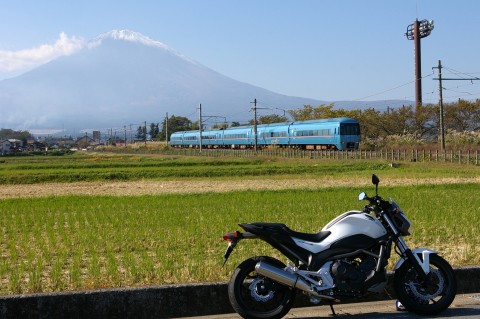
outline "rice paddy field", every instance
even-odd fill
[[[446,163],[401,163],[397,165],[376,160],[349,160],[343,161],[293,160],[262,157],[245,159],[125,155],[88,153],[59,157],[0,158],[0,295],[201,282],[226,281],[239,262],[253,255],[272,254],[285,261],[276,251],[259,241],[241,241],[223,269],[221,265],[226,243],[221,239],[224,233],[238,229],[237,223],[259,221],[284,223],[297,231],[316,232],[337,215],[351,209],[360,209],[366,204],[358,201],[358,194],[362,191],[373,194],[375,189],[370,183],[372,172],[381,178],[379,193],[385,197],[391,196],[400,204],[414,225],[413,235],[405,239],[413,247],[427,247],[436,249],[455,266],[480,264],[480,258],[480,171],[477,167]]]

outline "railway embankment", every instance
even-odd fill
[[[4,296],[0,298],[0,318],[47,318],[51,319],[64,318],[174,318],[192,316],[203,316],[233,312],[228,299],[226,283],[206,283],[204,284],[192,284],[100,290]],[[480,266],[455,268],[458,286],[458,293],[475,293],[480,292]],[[389,284],[386,289],[386,293],[372,295],[366,298],[349,301],[354,302],[376,301],[395,298],[391,283],[394,275],[389,272]],[[304,307],[309,305],[308,297],[298,294],[295,307]]]

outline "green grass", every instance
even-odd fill
[[[338,160],[292,159],[267,157],[245,158],[233,158],[225,157],[219,158],[149,155],[121,155],[89,153],[61,156],[13,157],[2,158],[0,165],[0,185],[44,183],[52,182],[105,181],[129,181],[145,179],[167,180],[178,179],[240,179],[245,177],[254,178],[273,177],[278,178],[303,177],[307,178],[326,177],[349,179],[354,177],[361,178],[373,172],[380,172],[383,178],[394,177],[433,178],[438,176],[447,177],[465,177],[480,176],[480,170],[474,165],[460,165],[448,163],[435,163],[431,162],[419,163],[401,162],[399,168],[392,169],[385,160]]]
[[[69,196],[28,199],[6,199],[0,201],[0,283],[0,294],[26,293],[69,290],[227,280],[238,263],[252,255],[273,254],[285,260],[261,241],[242,241],[225,267],[220,267],[226,244],[221,238],[224,233],[238,229],[237,223],[260,221],[285,223],[295,230],[307,232],[316,232],[338,214],[350,209],[361,209],[365,203],[356,201],[359,191],[373,192],[373,186],[366,189],[344,187],[315,190],[258,191],[150,196],[115,197],[103,196]],[[479,193],[480,184],[456,184],[456,185],[380,187],[380,194],[394,197],[414,223],[415,231],[407,240],[412,246],[436,248],[455,265],[478,264],[480,260],[480,235],[478,231],[480,203]]]
[[[24,293],[226,280],[239,262],[253,255],[272,254],[285,260],[262,241],[242,241],[224,269],[220,267],[226,243],[220,239],[224,233],[238,229],[237,223],[259,221],[284,223],[297,231],[316,232],[337,215],[349,209],[361,209],[365,204],[357,201],[357,194],[364,190],[373,194],[373,187],[362,189],[353,186],[310,190],[262,191],[146,196],[68,196],[0,199],[0,294]],[[68,156],[6,157],[0,160],[0,185],[63,182],[68,188],[68,182],[89,181],[131,181],[143,179],[168,180],[217,180],[314,178],[347,181],[351,179],[368,180],[374,171],[384,181],[399,178],[451,178],[480,176],[479,167],[446,163],[412,163],[402,162],[398,168],[391,168],[388,162],[380,160],[326,160],[255,157],[251,158],[214,158],[148,155],[120,155],[89,153]],[[381,195],[394,197],[414,223],[415,231],[407,240],[414,247],[428,247],[437,249],[455,265],[480,264],[480,236],[478,231],[480,204],[478,184],[464,184],[384,187],[380,184]]]
[[[244,159],[232,158],[209,158],[193,157],[116,155],[109,156],[85,155],[74,155],[59,157],[54,156],[46,157],[30,157],[6,158],[0,165],[0,184],[25,184],[53,182],[99,181],[153,179],[202,178],[224,178],[254,176],[300,175],[304,174],[317,175],[332,174],[341,171],[350,171],[379,170],[387,166],[386,163],[376,161],[366,162],[331,162],[327,165],[318,165],[318,162],[308,161],[297,161],[285,159],[265,158]]]

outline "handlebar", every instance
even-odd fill
[[[373,197],[369,197],[364,193],[361,194],[362,200],[366,200],[370,203],[364,207],[364,211],[368,213],[372,212],[372,211],[378,214],[382,211],[386,210],[389,207],[386,205],[390,205],[390,202],[387,201],[383,199],[379,196],[377,195]]]

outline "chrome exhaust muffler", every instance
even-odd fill
[[[256,264],[255,269],[257,273],[268,278],[273,280],[277,282],[292,288],[296,288],[315,296],[331,300],[334,300],[335,298],[329,296],[323,295],[318,294],[316,291],[312,290],[311,286],[302,278],[296,274],[291,273],[262,261],[261,261]]]

